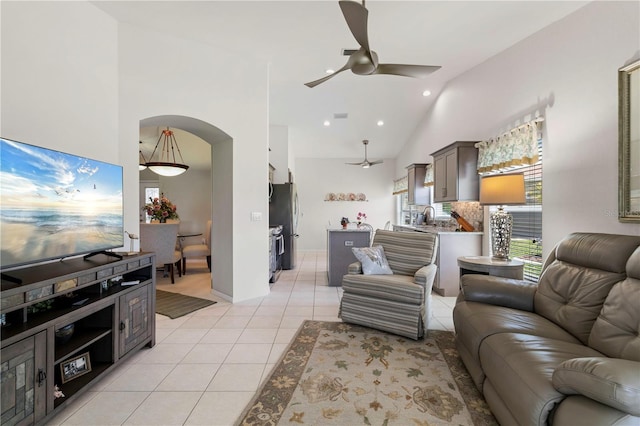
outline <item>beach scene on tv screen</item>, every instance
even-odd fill
[[[2,267],[92,252],[122,246],[124,240],[123,223],[122,167],[115,165],[0,138],[0,260]]]

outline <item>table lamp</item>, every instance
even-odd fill
[[[498,205],[498,211],[491,214],[490,221],[492,258],[499,260],[508,260],[511,240],[513,218],[511,214],[504,211],[504,205],[510,205],[525,204],[525,198],[524,173],[517,173],[515,174],[500,174],[483,177],[480,184],[480,194],[479,201],[481,205]]]

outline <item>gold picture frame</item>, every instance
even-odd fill
[[[619,69],[618,75],[619,93],[619,201],[618,218],[620,222],[640,222],[640,59]]]

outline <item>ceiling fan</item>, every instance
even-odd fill
[[[370,166],[383,163],[383,160],[379,160],[370,162],[367,157],[367,146],[369,142],[368,140],[363,140],[362,142],[364,146],[365,152],[365,157],[363,161],[362,162],[352,163],[346,163],[344,164],[351,165],[357,165],[362,167],[363,168],[369,168]]]
[[[365,7],[365,0],[362,1],[362,5],[357,2],[349,0],[340,0],[339,4],[348,26],[354,37],[361,47],[349,56],[347,63],[340,69],[329,75],[320,79],[304,84],[308,87],[312,88],[319,84],[324,82],[341,72],[350,69],[354,74],[363,75],[385,74],[419,78],[423,78],[441,68],[440,66],[415,65],[395,64],[382,64],[378,62],[378,56],[376,52],[370,49],[368,39],[367,27],[368,11]]]

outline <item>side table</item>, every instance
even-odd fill
[[[496,260],[489,256],[463,256],[457,258],[457,262],[460,269],[460,276],[467,274],[482,274],[523,280],[524,262],[515,259],[505,260]]]

